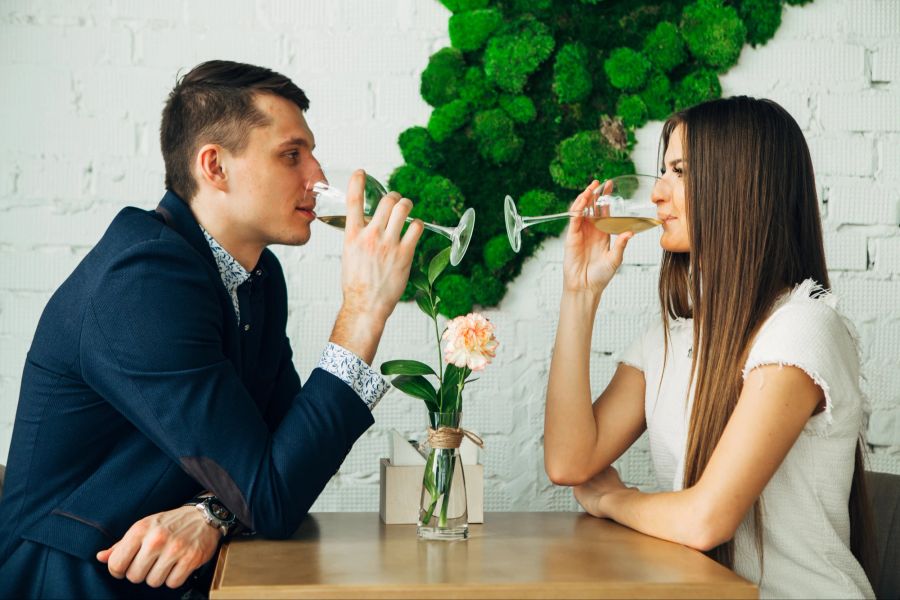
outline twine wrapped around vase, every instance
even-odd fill
[[[441,426],[436,430],[430,427],[427,429],[428,437],[428,443],[431,448],[448,449],[459,448],[462,442],[463,437],[467,437],[478,446],[483,449],[484,445],[482,438],[470,431],[462,428],[456,428]]]

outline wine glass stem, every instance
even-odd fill
[[[564,219],[568,219],[572,217],[582,216],[582,213],[575,211],[560,213],[550,215],[526,217],[522,217],[523,228],[533,225],[557,220]]]
[[[440,234],[449,239],[453,240],[453,228],[445,227],[437,225],[431,223],[423,222],[424,228],[427,230]],[[407,217],[406,220],[407,223],[412,223],[414,219]]]

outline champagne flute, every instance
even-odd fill
[[[316,219],[342,230],[346,224],[347,205],[345,192],[325,181],[318,181],[311,187],[316,199]],[[454,266],[458,265],[464,256],[471,240],[474,228],[475,213],[473,208],[468,208],[463,214],[458,224],[454,227],[447,227],[424,222],[424,228],[448,238],[451,242],[450,263]],[[366,174],[364,193],[364,219],[367,224],[374,214],[378,203],[388,192],[382,184],[372,176]],[[406,222],[411,223],[414,219],[407,217]]]
[[[505,198],[504,213],[507,233],[511,247],[516,252],[521,251],[522,231],[530,226],[551,221],[579,216],[590,218],[597,229],[609,234],[619,234],[629,231],[638,233],[662,224],[656,217],[656,207],[651,198],[654,191],[661,194],[669,183],[657,177],[649,175],[624,175],[605,180],[594,192],[594,201],[580,212],[570,211],[548,215],[524,217],[519,214],[514,200],[508,194]]]

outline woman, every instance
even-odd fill
[[[859,359],[851,326],[835,311],[826,269],[813,171],[806,143],[796,122],[775,102],[737,97],[708,102],[675,114],[664,125],[662,180],[652,194],[662,226],[663,258],[659,286],[662,314],[624,354],[609,385],[592,406],[589,385],[589,359],[593,320],[603,292],[618,268],[631,233],[619,235],[614,245],[585,218],[573,218],[565,240],[564,289],[549,382],[545,422],[545,468],[554,484],[575,486],[576,500],[593,516],[609,518],[639,531],[701,550],[759,586],[762,597],[870,597],[874,595],[860,561],[867,530],[860,441],[864,401],[858,386]],[[612,465],[646,429],[661,493],[646,493],[624,486]],[[585,208],[598,184],[595,180],[575,201],[574,209]]]

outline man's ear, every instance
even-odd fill
[[[226,154],[224,150],[221,146],[214,144],[206,144],[200,148],[197,154],[197,165],[199,172],[199,180],[208,184],[221,191],[227,191],[228,185],[228,177],[224,163]]]

